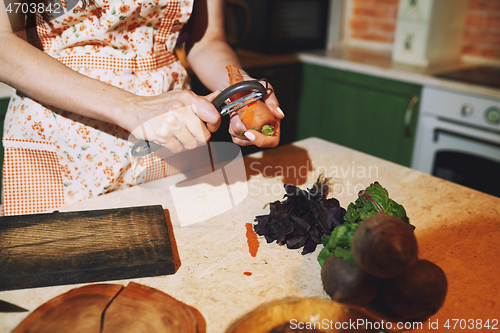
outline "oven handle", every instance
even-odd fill
[[[418,102],[419,100],[419,96],[415,95],[414,95],[409,102],[409,103],[406,110],[404,120],[404,124],[405,132],[406,136],[411,137],[412,135],[411,131],[411,127],[412,117],[415,106]]]
[[[492,142],[476,136],[470,136],[466,134],[460,133],[458,133],[454,131],[450,131],[438,128],[436,128],[434,132],[433,139],[434,142],[438,142],[439,140],[440,135],[444,134],[447,135],[452,136],[466,140],[472,141],[481,144],[491,146],[495,148],[500,148],[500,144],[497,142]]]
[[[422,123],[418,125],[431,130],[432,139],[435,143],[439,141],[439,135],[440,133],[452,135],[466,139],[490,144],[496,146],[500,146],[500,133],[498,132],[490,131],[452,122],[427,114],[423,114],[421,119]],[[416,139],[421,140],[421,136]]]

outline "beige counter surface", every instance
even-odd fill
[[[372,50],[353,47],[337,47],[327,51],[304,52],[299,54],[300,61],[304,63],[314,64],[343,70],[352,71],[364,74],[421,85],[435,87],[467,94],[476,95],[489,98],[500,99],[500,89],[466,83],[434,77],[435,74],[453,71],[464,68],[471,68],[485,63],[462,60],[451,61],[443,63],[432,64],[426,67],[414,66],[392,62],[391,51]],[[498,68],[498,63],[494,65]]]
[[[150,188],[135,187],[64,207],[60,211],[86,210],[160,204],[170,212],[175,237],[181,262],[179,270],[173,275],[107,282],[126,284],[131,281],[154,287],[198,309],[205,317],[208,333],[222,333],[230,323],[263,303],[290,296],[306,297],[310,296],[327,297],[323,290],[320,277],[320,267],[316,259],[322,246],[313,253],[302,255],[300,250],[291,250],[273,243],[269,244],[260,236],[257,255],[252,258],[247,244],[245,223],[253,223],[254,216],[269,213],[266,203],[283,198],[283,183],[292,183],[303,188],[310,187],[321,172],[330,177],[334,183],[332,196],[337,198],[343,208],[357,198],[357,192],[377,180],[389,191],[391,197],[405,207],[411,223],[415,225],[420,257],[431,260],[441,266],[447,275],[450,289],[444,305],[431,321],[439,320],[440,332],[446,331],[442,325],[449,319],[500,320],[500,266],[497,261],[500,256],[500,199],[340,146],[315,138],[311,138],[289,145],[245,157],[248,183],[241,182],[240,186],[248,186],[248,196],[244,201],[226,212],[202,222],[181,227],[167,186],[160,186],[164,180],[157,181]],[[50,299],[82,284],[0,292],[0,299],[17,304],[32,311]],[[0,313],[0,332],[8,332],[20,323],[30,312],[18,313]],[[198,195],[210,196],[209,191]],[[217,206],[217,198],[210,198]],[[421,331],[429,331],[425,325]]]

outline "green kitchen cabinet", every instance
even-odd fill
[[[316,65],[304,64],[303,69],[303,77],[299,107],[297,138],[317,137],[406,166],[410,166],[415,136],[421,90],[422,86],[343,70],[334,69]]]

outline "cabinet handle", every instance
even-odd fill
[[[405,132],[406,136],[411,137],[412,133],[411,132],[411,123],[413,111],[415,106],[419,100],[419,97],[416,95],[411,98],[411,99],[408,105],[405,113],[404,124]]]

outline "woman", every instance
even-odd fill
[[[0,1],[0,80],[17,89],[17,95],[11,99],[4,126],[4,165],[3,202],[6,215],[43,212],[67,204],[130,186],[146,179],[138,180],[138,174],[146,162],[129,158],[129,136],[132,132],[137,139],[146,139],[163,145],[172,153],[194,149],[207,141],[220,124],[220,115],[210,102],[218,92],[229,85],[225,65],[239,64],[235,54],[225,41],[223,19],[224,0],[97,0],[82,2],[62,16],[51,20],[46,19],[48,13],[36,14],[36,35],[39,47],[25,41],[23,13],[7,1]],[[213,93],[207,96],[197,96],[189,90],[187,73],[175,56],[174,48],[181,29],[190,36],[186,44],[187,59],[194,72]],[[254,144],[261,147],[272,147],[278,144],[280,136],[266,137],[253,130],[246,131],[238,116],[232,118],[229,130],[235,143],[242,145]],[[278,119],[285,117],[272,93],[265,101]],[[168,167],[163,167],[160,176],[169,175]],[[144,122],[153,119],[144,132]]]

